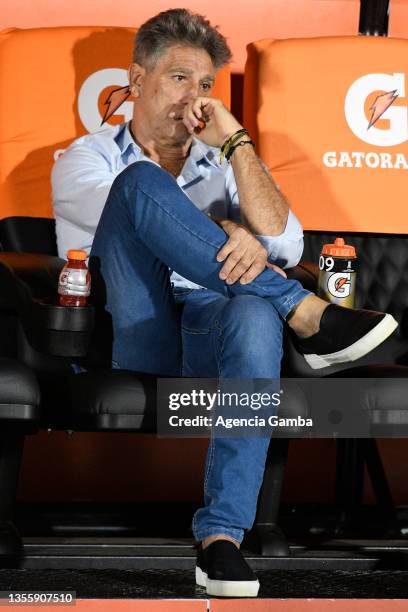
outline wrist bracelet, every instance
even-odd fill
[[[227,147],[233,143],[231,141],[240,135],[247,133],[248,133],[246,129],[245,128],[241,128],[230,136],[231,137],[227,138],[223,145],[222,144],[221,150],[224,154]]]
[[[243,140],[231,146],[225,156],[226,160],[229,162],[231,157],[236,149],[241,146],[248,144],[253,145],[251,146],[255,147],[255,143],[251,140]]]
[[[232,145],[234,144],[241,138],[245,135],[249,136],[248,131],[244,128],[242,128],[230,136],[224,143],[221,148],[220,157],[220,163],[222,163],[223,158],[224,158]]]

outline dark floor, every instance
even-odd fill
[[[54,570],[51,576],[48,570],[0,570],[0,590],[5,591],[48,591],[52,588],[53,592],[64,591],[75,591],[77,598],[206,598],[204,590],[194,585],[193,571],[161,570],[146,570],[142,571],[126,570],[90,570]],[[408,571],[340,571],[261,570],[256,573],[261,581],[260,598],[365,598],[392,599],[408,598]]]
[[[79,598],[206,598],[205,592],[194,584],[195,549],[190,529],[190,521],[194,508],[190,505],[161,505],[73,504],[20,504],[17,510],[17,525],[24,538],[25,555],[17,569],[0,569],[0,591],[74,591]],[[290,555],[282,558],[263,556],[246,544],[244,551],[249,563],[259,576],[261,584],[260,598],[349,598],[408,599],[408,510],[400,507],[394,520],[388,523],[371,508],[365,508],[352,524],[344,524],[333,508],[309,506],[283,506],[280,523],[290,543]]]
[[[112,570],[163,570],[192,571],[195,566],[195,553],[194,540],[190,538],[159,538],[105,537],[101,534],[91,537],[24,537],[24,557],[7,567],[29,570],[81,570],[85,569]],[[268,554],[244,545],[242,548],[248,562],[255,571],[262,570],[322,570],[365,571],[369,570],[388,571],[395,570],[408,572],[408,543],[404,540],[373,540],[333,539],[301,544],[291,541],[289,555],[279,556]]]

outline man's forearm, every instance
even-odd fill
[[[286,226],[289,208],[283,196],[277,189],[272,179],[262,166],[251,145],[237,146],[232,156],[231,161],[238,192],[241,217],[243,221],[253,233],[260,235],[278,235],[282,233]]]

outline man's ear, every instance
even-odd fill
[[[136,98],[140,96],[146,72],[145,68],[140,65],[136,63],[132,63],[129,68],[128,72],[129,78],[129,86],[132,96]]]

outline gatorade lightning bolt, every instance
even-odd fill
[[[319,261],[318,295],[322,298],[328,301],[344,307],[353,308],[355,299],[356,266],[357,260],[354,246],[346,245],[343,238],[336,238],[333,244],[328,244],[323,246]]]

